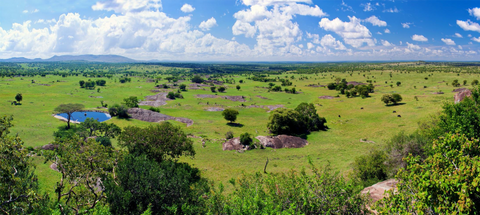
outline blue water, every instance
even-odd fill
[[[109,114],[98,112],[74,112],[72,115],[72,116],[71,120],[74,121],[84,122],[87,118],[92,118],[100,122],[103,122],[107,120],[111,119],[111,117]],[[65,113],[61,113],[63,114],[57,114],[67,119],[68,119],[68,115]]]

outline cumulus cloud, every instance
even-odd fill
[[[477,8],[468,9],[469,14],[477,18],[477,20],[480,20],[480,8],[476,7]]]
[[[36,9],[29,11],[30,10],[25,10],[21,12],[25,14],[28,13],[37,13],[40,11],[37,9]]]
[[[117,13],[121,13],[124,14],[130,12],[138,12],[153,9],[158,11],[159,8],[162,8],[161,0],[104,0],[106,1],[98,2],[92,6],[93,11],[94,10],[100,10],[113,11]]]
[[[216,19],[212,17],[212,18],[209,19],[205,21],[202,21],[199,26],[203,31],[208,31],[212,28],[216,26],[217,26]]]
[[[447,45],[456,45],[454,41],[452,39],[448,39],[442,38],[441,40]]]
[[[479,42],[480,44],[480,37],[477,38],[473,37],[472,36],[472,40],[476,42]]]
[[[185,4],[181,7],[181,11],[185,13],[190,13],[194,11],[196,9],[191,5],[189,4]]]
[[[336,50],[346,50],[346,48],[343,44],[342,42],[336,40],[332,35],[328,34],[327,34],[320,40],[320,44],[324,47],[328,47],[333,48]]]
[[[426,42],[428,41],[428,39],[422,35],[418,35],[416,34],[412,36],[411,39],[415,41]]]
[[[480,25],[477,23],[473,22],[469,20],[465,21],[457,20],[457,25],[463,29],[463,30],[468,31],[473,31],[480,32]]]
[[[406,42],[407,44],[408,49],[417,50],[421,49],[420,46],[416,45]]]
[[[361,20],[355,17],[356,16],[351,17],[349,16],[350,22],[344,22],[337,18],[330,20],[327,18],[322,18],[318,25],[326,31],[332,31],[343,38],[346,43],[356,48],[361,47],[365,43],[370,46],[374,46],[375,42],[371,39],[372,35],[370,31],[365,26],[361,24]]]
[[[364,20],[366,22],[368,22],[375,26],[383,27],[388,25],[387,24],[386,22],[381,20],[377,17],[374,15]]]
[[[385,40],[381,40],[381,42],[383,46],[388,46],[386,47],[390,46],[392,46],[394,45],[389,42]]]
[[[410,23],[406,22],[408,23],[401,23],[402,27],[405,28],[410,28],[410,25],[414,23]]]
[[[384,33],[390,33],[392,32],[388,29],[386,29],[385,28]]]
[[[267,56],[276,53],[285,53],[298,54],[298,47],[293,45],[302,39],[302,32],[298,23],[293,22],[294,17],[297,15],[320,17],[328,15],[322,11],[318,6],[312,6],[298,3],[304,3],[311,4],[311,0],[243,0],[242,3],[250,8],[239,11],[233,15],[236,21],[232,28],[233,35],[245,35],[245,37],[256,37],[257,43],[254,50]]]
[[[458,33],[457,33],[455,33],[455,37],[462,38],[464,37],[460,34]]]

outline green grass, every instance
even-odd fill
[[[162,113],[177,117],[186,117],[194,120],[194,125],[190,127],[176,121],[171,123],[185,127],[185,132],[199,136],[203,135],[212,140],[203,148],[199,139],[195,139],[196,158],[182,158],[181,160],[200,168],[205,176],[218,182],[225,182],[243,172],[249,173],[263,170],[267,156],[270,161],[267,171],[272,172],[283,172],[293,168],[298,169],[306,167],[310,158],[317,166],[330,163],[333,168],[346,174],[350,171],[350,166],[356,157],[367,153],[370,149],[381,147],[388,138],[400,131],[412,132],[418,127],[417,122],[441,110],[444,101],[453,101],[453,87],[447,85],[441,81],[451,83],[455,78],[460,81],[478,79],[478,75],[446,73],[437,73],[425,80],[427,74],[416,73],[402,74],[394,72],[390,81],[389,71],[369,73],[365,76],[375,76],[376,91],[367,99],[343,97],[329,100],[317,98],[324,95],[336,96],[339,92],[321,88],[306,87],[306,85],[319,83],[325,85],[335,80],[333,76],[345,78],[349,81],[366,82],[367,78],[355,72],[353,76],[341,73],[328,73],[323,76],[293,74],[296,78],[293,83],[300,94],[288,94],[281,92],[267,92],[266,83],[250,81],[244,76],[235,77],[236,84],[228,85],[227,93],[216,93],[220,95],[240,95],[248,98],[244,105],[273,105],[282,104],[289,108],[295,108],[301,101],[314,103],[320,116],[326,117],[329,130],[311,133],[307,139],[310,145],[299,149],[276,149],[254,150],[242,153],[231,151],[223,151],[221,144],[226,132],[231,131],[238,137],[241,133],[248,132],[255,136],[268,134],[266,127],[269,115],[265,109],[255,108],[248,109],[241,107],[242,102],[235,102],[219,98],[213,99],[197,99],[196,94],[214,94],[208,90],[190,90],[182,93],[185,98],[167,102],[167,105],[160,107]],[[33,78],[4,78],[0,80],[0,114],[13,114],[15,120],[12,134],[18,134],[24,141],[26,146],[40,147],[53,141],[52,133],[65,124],[51,116],[55,107],[63,103],[82,103],[89,109],[97,108],[102,100],[111,105],[122,102],[123,98],[137,95],[141,100],[144,96],[156,94],[151,92],[155,84],[146,82],[144,78],[133,78],[131,83],[120,84],[112,79],[107,79],[107,87],[101,87],[101,91],[80,89],[77,81],[89,79],[82,77],[67,77],[49,76],[45,78],[37,76]],[[40,157],[35,159],[42,189],[50,192],[59,174],[49,169]],[[239,111],[238,122],[244,127],[229,127],[219,112],[207,112],[205,108],[217,105],[234,108]],[[403,97],[403,105],[387,106],[379,100],[385,93],[400,93]],[[136,120],[112,119],[106,122],[117,124],[121,127],[130,126],[147,126],[152,124]],[[20,106],[10,105],[17,93],[22,93],[24,100]],[[358,141],[363,137],[376,143],[365,143]],[[432,93],[442,90],[446,94],[436,95]],[[266,100],[256,97],[257,94],[270,99]],[[398,81],[403,82],[399,88],[394,84]],[[308,80],[297,80],[302,76],[307,76]],[[241,90],[234,89],[237,84],[242,86]],[[247,82],[243,84],[238,84],[241,79]],[[36,80],[35,84],[30,83],[32,79]],[[52,85],[42,86],[37,83]],[[413,98],[418,96],[418,102]],[[90,98],[101,96],[104,98]]]

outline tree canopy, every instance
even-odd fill
[[[240,113],[236,110],[229,108],[227,109],[226,109],[222,112],[222,116],[223,116],[225,120],[230,121],[232,123],[236,121],[237,117],[239,114]]]
[[[67,129],[71,128],[70,127],[70,123],[72,115],[74,112],[81,111],[84,107],[84,105],[82,104],[75,104],[69,103],[71,104],[62,104],[55,108],[54,111],[58,114],[63,113],[67,114]]]

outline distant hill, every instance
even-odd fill
[[[14,63],[31,62],[92,62],[115,63],[128,63],[137,62],[137,61],[129,58],[117,55],[68,55],[56,56],[56,55],[48,59],[42,59],[38,58],[34,59],[29,59],[21,57],[5,59],[0,59],[0,62],[10,62]]]

